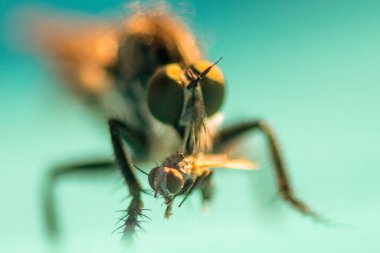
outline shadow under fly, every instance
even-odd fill
[[[115,160],[94,161],[53,169],[48,176],[44,188],[44,198],[47,226],[50,234],[56,234],[58,229],[54,205],[54,187],[57,180],[65,175],[79,171],[106,170],[112,168],[119,168],[131,197],[123,218],[124,237],[129,239],[140,225],[140,218],[145,217],[141,195],[146,192],[135,175],[136,167],[134,163],[160,158],[162,162],[147,173],[141,170],[146,175],[154,197],[162,196],[166,205],[165,217],[169,218],[175,197],[183,195],[180,206],[195,189],[199,189],[202,195],[203,203],[207,203],[213,196],[212,168],[256,169],[256,164],[244,159],[233,159],[228,156],[228,147],[246,133],[256,131],[264,135],[267,139],[277,179],[278,191],[283,199],[301,213],[316,216],[306,204],[294,196],[275,135],[267,123],[260,120],[252,120],[219,130],[221,119],[220,109],[225,93],[225,83],[223,75],[217,64],[220,60],[213,63],[206,61],[193,36],[181,20],[164,8],[149,9],[140,7],[118,25],[112,25],[102,22],[83,25],[50,22],[40,19],[37,32],[42,52],[52,59],[53,64],[66,83],[78,94],[90,101],[99,112],[107,111],[108,123]]]

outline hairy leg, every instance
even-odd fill
[[[217,135],[215,145],[215,150],[219,150],[228,145],[239,137],[246,133],[250,131],[258,131],[263,134],[264,134],[268,142],[272,158],[277,179],[277,183],[279,192],[281,196],[284,200],[290,204],[295,208],[302,213],[310,215],[317,216],[304,202],[297,198],[296,198],[289,180],[288,174],[284,164],[283,158],[281,155],[280,148],[274,133],[270,127],[263,121],[255,120],[249,122],[238,124],[223,130]]]
[[[173,201],[171,201],[171,202],[167,204],[165,211],[164,217],[167,219],[169,219],[172,214],[172,207]]]
[[[115,169],[116,165],[114,161],[108,160],[96,160],[98,161],[93,161],[63,166],[57,167],[50,171],[46,177],[42,189],[42,200],[44,216],[45,223],[47,232],[50,236],[54,237],[58,236],[59,232],[59,226],[57,220],[56,200],[55,196],[55,192],[56,184],[59,179],[68,175],[82,173],[91,173],[95,171],[104,171],[112,169]]]
[[[126,184],[129,190],[132,199],[126,211],[126,215],[124,218],[124,239],[131,239],[137,227],[141,226],[140,225],[138,220],[142,213],[143,204],[141,200],[141,194],[143,190],[134,173],[133,169],[133,165],[131,161],[129,156],[126,151],[123,147],[123,133],[128,133],[128,136],[132,136],[135,140],[137,137],[133,134],[133,130],[129,127],[123,122],[119,120],[115,119],[109,119],[109,125],[112,143],[116,159]]]
[[[207,207],[207,205],[211,200],[214,194],[214,186],[212,178],[213,173],[211,170],[210,173],[204,178],[203,182],[199,185],[201,191],[202,197],[202,203],[204,207]]]

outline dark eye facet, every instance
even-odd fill
[[[183,71],[179,64],[170,64],[158,69],[155,73],[151,78],[148,85],[147,99],[149,108],[154,117],[164,123],[171,124],[176,124],[180,117],[182,110],[184,98],[184,93],[182,85]]]
[[[205,108],[207,116],[211,116],[219,110],[222,104],[224,98],[225,88],[225,82],[224,77],[220,69],[217,65],[212,67],[212,68],[204,78],[200,81],[202,89],[202,92],[204,100]],[[198,61],[190,66],[191,70],[195,73],[196,77],[214,63],[206,61]]]
[[[156,176],[157,172],[159,168],[160,167],[156,167],[152,169],[149,174],[148,177],[149,184],[153,190],[155,190],[154,185],[154,180]]]
[[[180,192],[182,189],[184,185],[184,180],[182,175],[178,170],[174,169],[169,169],[166,175],[167,176],[166,181],[167,190],[172,194],[174,195]]]

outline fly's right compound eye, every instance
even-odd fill
[[[206,112],[207,116],[211,116],[217,112],[220,108],[222,104],[224,98],[225,90],[225,82],[224,77],[222,72],[218,66],[214,65],[211,69],[200,81],[205,107]],[[197,75],[199,75],[208,68],[214,63],[203,60],[196,62],[190,66],[191,70]]]
[[[161,68],[159,68],[151,78],[148,85],[147,99],[149,108],[154,117],[164,123],[175,125],[178,121],[181,115],[183,105],[184,101],[184,95],[182,83],[183,74],[183,70],[179,64],[172,63],[174,64],[169,64]]]

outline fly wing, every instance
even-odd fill
[[[116,32],[112,24],[99,21],[90,21],[83,18],[74,18],[69,15],[64,18],[52,18],[30,17],[33,27],[32,35],[36,49],[48,58],[50,64],[56,71],[65,84],[81,95],[92,97],[100,96],[103,91],[109,88],[110,82],[110,78],[106,70],[110,66],[115,63],[117,52],[117,43]]]
[[[249,170],[257,169],[258,168],[257,164],[248,160],[244,159],[232,159],[228,158],[228,156],[224,154],[217,154],[213,155],[205,155],[199,158],[198,159],[198,166],[200,167],[215,168],[219,168]]]
[[[64,84],[90,101],[103,107],[104,93],[113,88],[126,100],[130,100],[132,104],[124,107],[132,107],[132,110],[145,110],[145,95],[147,82],[156,69],[165,64],[176,62],[188,65],[202,58],[202,54],[194,37],[183,22],[166,8],[160,4],[156,7],[132,6],[130,14],[125,19],[114,22],[87,18],[82,15],[74,15],[70,13],[59,13],[53,16],[42,15],[42,11],[24,16],[27,37],[32,39],[37,52],[46,56],[50,60],[50,64],[60,76]],[[124,115],[124,113],[117,112],[116,115]]]

